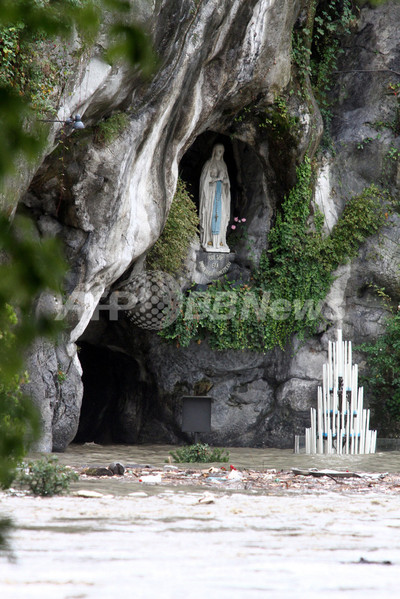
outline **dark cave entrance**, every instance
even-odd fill
[[[94,442],[100,444],[177,443],[182,437],[182,433],[177,424],[177,416],[175,408],[172,412],[161,395],[157,383],[157,375],[150,370],[148,363],[147,335],[153,333],[136,327],[120,312],[117,320],[108,320],[108,312],[103,311],[98,321],[92,320],[78,342],[79,348],[79,358],[83,371],[82,380],[84,389],[78,429],[73,442],[78,443]]]
[[[81,410],[79,426],[74,442],[80,443],[89,442],[94,442],[102,444],[113,443],[122,443],[131,444],[139,442],[144,417],[146,413],[149,385],[140,380],[140,368],[136,360],[121,352],[112,350],[106,347],[80,341],[80,348],[79,357],[83,371],[82,379],[84,387],[84,393]]]

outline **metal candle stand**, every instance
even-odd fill
[[[352,364],[352,346],[351,341],[342,341],[342,330],[338,329],[336,342],[329,342],[328,351],[328,363],[323,365],[323,385],[318,387],[318,398],[317,409],[311,407],[311,427],[305,430],[305,454],[364,454],[375,453],[376,449],[377,430],[369,430],[370,416],[370,410],[363,407],[363,387],[358,387],[358,364]],[[295,437],[295,452],[299,452],[299,436]]]

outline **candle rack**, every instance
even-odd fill
[[[305,430],[305,454],[363,454],[376,453],[377,430],[369,430],[370,416],[370,409],[364,409],[363,387],[358,387],[358,364],[352,364],[352,341],[342,341],[342,330],[337,329],[337,342],[329,341],[328,350],[328,363],[323,364],[322,387],[318,386],[317,409],[311,407],[311,427]],[[295,448],[299,448],[299,438],[295,437]]]

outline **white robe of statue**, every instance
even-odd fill
[[[223,159],[224,149],[224,145],[216,144],[213,149],[211,158],[205,163],[201,173],[200,184],[200,203],[199,207],[200,229],[200,241],[204,250],[208,252],[230,252],[226,242],[226,234],[230,216],[230,183],[226,164]]]

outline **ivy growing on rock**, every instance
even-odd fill
[[[350,29],[355,21],[355,16],[351,0],[323,0],[318,3],[314,0],[309,3],[305,23],[301,27],[294,29],[292,37],[292,60],[297,70],[300,82],[301,93],[305,99],[309,99],[309,89],[310,85],[321,112],[325,124],[324,145],[330,145],[329,128],[332,117],[329,95],[333,81],[332,76],[337,67],[339,58],[344,51],[341,46],[341,38],[350,33]]]
[[[373,343],[365,343],[358,348],[363,352],[367,360],[368,368],[368,376],[364,376],[363,383],[366,388],[366,394],[369,399],[373,414],[373,425],[377,427],[381,436],[400,437],[400,308],[395,313],[386,319],[384,333]]]
[[[124,0],[65,0],[61,1],[43,0],[2,0],[0,10],[0,179],[4,171],[11,172],[17,157],[36,158],[46,143],[45,128],[37,123],[38,114],[55,112],[57,92],[61,93],[63,85],[74,66],[78,64],[77,57],[69,59],[66,47],[68,37],[77,32],[81,42],[81,49],[93,43],[102,21],[109,41],[104,57],[110,62],[123,59],[137,69],[139,65],[142,76],[149,77],[157,68],[157,59],[149,37],[130,17],[131,5]]]
[[[54,53],[59,54],[54,44],[48,44],[44,35],[39,33],[28,39],[24,34],[24,26],[21,22],[12,27],[4,27],[0,29],[0,86],[7,87],[25,99],[32,108],[39,112],[49,112],[54,111],[54,94],[56,89],[62,82],[62,74],[63,70],[54,58]]]
[[[331,0],[320,2],[317,7],[313,26],[310,67],[313,89],[326,126],[330,124],[331,116],[330,104],[328,98],[328,94],[332,86],[332,75],[337,67],[339,57],[344,51],[341,45],[341,36],[350,35],[350,27],[355,19],[351,0]]]

